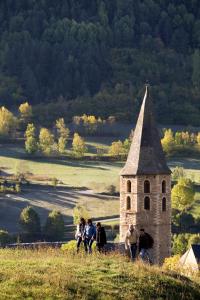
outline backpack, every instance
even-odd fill
[[[148,241],[148,248],[152,248],[154,244],[154,241],[151,235],[147,233],[146,234]]]

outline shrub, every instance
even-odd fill
[[[75,253],[77,249],[76,243],[77,244],[76,240],[72,240],[67,243],[62,245],[61,250],[65,252],[68,252]],[[80,253],[84,253],[84,246],[83,241],[80,246]],[[93,242],[92,246],[92,250],[95,251],[96,251],[96,242]]]
[[[110,194],[111,195],[115,195],[116,193],[116,186],[112,184],[106,187],[106,192]]]
[[[44,228],[44,233],[47,239],[52,241],[61,240],[64,238],[64,232],[65,230],[63,217],[61,213],[55,210],[51,212],[50,213],[47,219],[46,224]]]
[[[178,254],[167,258],[166,257],[163,265],[163,267],[165,270],[173,271],[177,271],[177,269],[179,266],[180,255]]]

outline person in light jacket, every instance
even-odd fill
[[[75,238],[77,241],[77,254],[79,251],[81,243],[84,239],[84,229],[85,231],[86,222],[84,218],[80,218],[80,222],[77,226],[76,235],[75,233]]]
[[[93,224],[91,219],[89,219],[88,218],[87,223],[84,230],[84,240],[85,252],[92,253],[92,245],[96,237],[96,229],[94,225]]]
[[[129,251],[130,253],[131,260],[134,261],[136,257],[137,248],[138,238],[138,234],[136,230],[135,230],[133,225],[131,225],[133,224],[129,225],[129,228],[126,234],[125,239],[125,249]]]

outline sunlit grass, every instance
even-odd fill
[[[0,250],[0,299],[103,299],[184,299],[194,299],[200,297],[200,286],[191,281],[175,276],[171,276],[158,267],[151,267],[138,263],[133,264],[126,258],[118,254],[102,255],[95,254],[90,256],[80,255],[77,256],[69,253],[65,253],[60,250],[49,249],[36,251],[30,250]]]

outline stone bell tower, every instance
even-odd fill
[[[154,118],[151,99],[149,93],[149,88],[147,84],[143,101],[135,129],[132,142],[126,163],[120,174],[120,241],[124,243],[124,237],[130,223],[135,225],[138,230],[142,228],[152,236],[154,240],[154,245],[152,250],[153,262],[157,264],[162,264],[165,258],[171,255],[171,172],[166,163],[160,140],[160,136]]]

